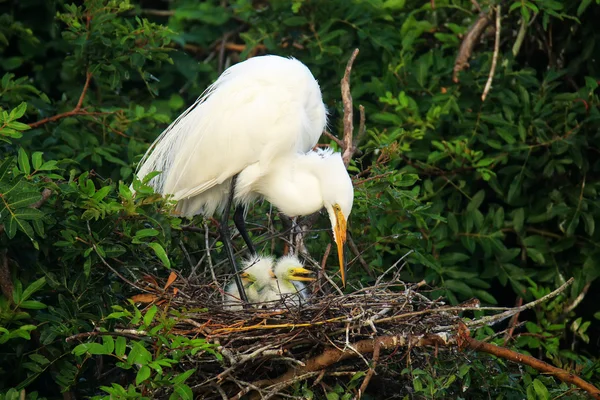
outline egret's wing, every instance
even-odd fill
[[[262,167],[266,169],[272,160],[314,145],[325,123],[325,112],[318,86],[306,68],[298,62],[303,69],[285,68],[254,68],[250,70],[235,69],[251,60],[228,69],[207,91],[197,102],[163,132],[143,160],[137,176],[143,177],[151,171],[158,170],[164,172],[151,182],[157,191],[164,194],[173,194],[176,200],[196,196],[225,181],[249,166],[260,161]],[[308,101],[306,96],[319,98]],[[289,63],[293,60],[282,59]]]

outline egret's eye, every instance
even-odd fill
[[[334,210],[339,211],[341,210],[341,207],[337,204],[336,204],[333,206]]]

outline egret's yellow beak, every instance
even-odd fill
[[[302,281],[312,281],[316,280],[316,278],[305,276],[303,275],[309,275],[313,273],[313,272],[309,270],[302,267],[297,267],[292,270],[289,276],[289,280]]]
[[[346,241],[347,223],[345,217],[342,212],[340,207],[336,204],[333,209],[335,216],[335,225],[333,229],[335,237],[335,241],[337,246],[340,270],[342,282],[344,287],[346,279],[344,259],[344,245]]]

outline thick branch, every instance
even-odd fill
[[[591,384],[577,376],[560,368],[555,367],[543,361],[537,359],[533,357],[516,352],[507,348],[497,346],[493,344],[483,342],[466,335],[465,339],[467,347],[475,351],[488,353],[504,359],[509,360],[522,365],[527,365],[539,371],[553,376],[564,382],[572,384],[587,392],[595,399],[600,399],[600,390]]]
[[[453,71],[453,81],[458,84],[459,78],[458,76],[459,72],[469,67],[469,59],[471,56],[476,43],[484,31],[491,22],[488,14],[480,13],[478,18],[466,34],[462,42],[455,61],[455,65]]]
[[[402,335],[386,336],[382,336],[375,339],[366,339],[352,344],[352,348],[340,349],[334,347],[326,349],[323,353],[306,361],[304,367],[296,368],[292,368],[282,375],[274,379],[267,379],[255,382],[254,386],[263,387],[273,385],[286,381],[291,380],[300,375],[310,372],[320,371],[332,365],[344,360],[362,355],[373,353],[378,345],[382,351],[395,349],[398,347],[418,347],[440,345],[445,346],[451,344],[446,335],[440,334],[429,334],[420,336],[406,336]]]

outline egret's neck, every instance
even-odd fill
[[[258,191],[271,203],[288,216],[308,215],[318,211],[323,207],[322,184],[319,174],[319,158],[303,154],[297,154],[289,158],[283,158],[270,165],[270,169],[260,180]]]

